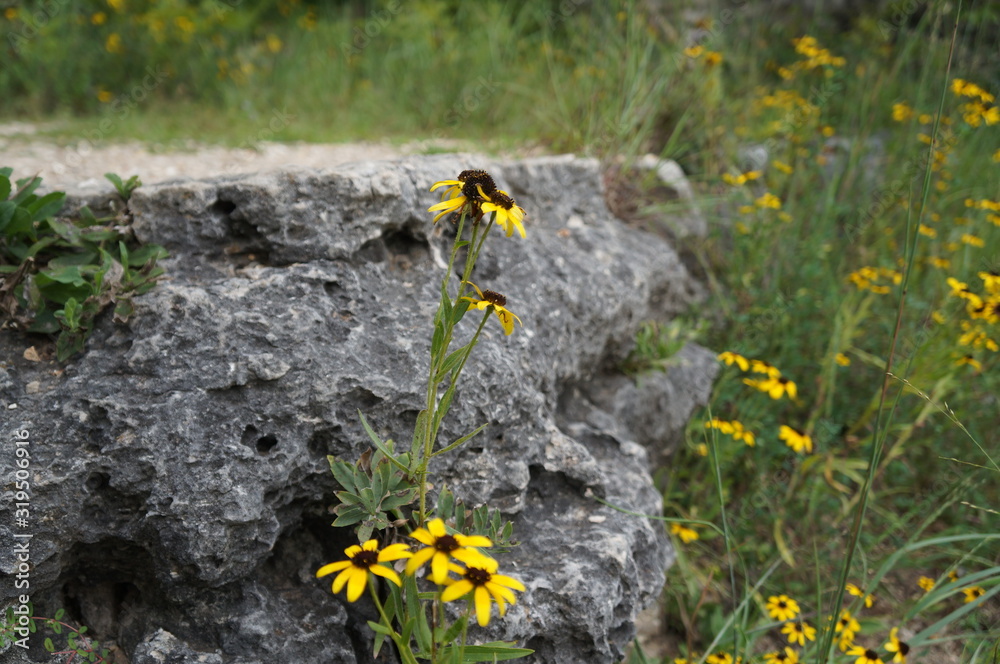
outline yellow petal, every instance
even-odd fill
[[[343,570],[334,580],[332,584],[332,591],[335,595],[340,592],[351,577],[354,571],[358,569],[352,565],[348,568]]]
[[[441,601],[448,602],[461,598],[474,588],[473,584],[467,580],[462,579],[448,586],[441,594]]]
[[[416,552],[408,561],[405,570],[406,574],[412,575],[432,557],[436,551],[433,547],[428,547]]]
[[[427,529],[435,538],[439,538],[447,534],[447,533],[443,519],[437,518],[427,523]]]
[[[438,585],[444,585],[448,577],[448,554],[441,552],[436,552],[431,561],[431,578],[434,583]]]
[[[477,616],[477,620],[480,626],[487,626],[489,622],[491,609],[491,598],[488,592],[485,588],[480,586],[475,589],[474,596]]]
[[[344,569],[352,565],[351,560],[344,560],[325,565],[316,571],[316,577],[319,578]]]
[[[428,546],[432,546],[435,544],[436,540],[435,536],[427,530],[423,528],[416,528],[410,535],[411,537]]]
[[[362,594],[367,584],[368,576],[367,571],[355,567],[356,573],[352,574],[348,582],[347,598],[349,602],[355,602]]]
[[[409,546],[402,543],[397,543],[385,547],[379,554],[377,558],[379,562],[385,562],[412,557],[413,553],[409,551]]]
[[[491,581],[499,584],[522,592],[526,590],[525,586],[518,580],[508,576],[504,575],[491,574]]]
[[[398,574],[391,568],[381,565],[374,565],[369,568],[370,572],[387,579],[399,586],[401,586],[402,582]]]

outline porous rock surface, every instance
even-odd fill
[[[441,437],[449,441],[486,422],[485,432],[431,467],[434,479],[474,506],[487,501],[513,519],[519,546],[502,558],[503,569],[528,586],[517,605],[475,638],[512,640],[536,650],[536,662],[613,662],[634,636],[633,619],[657,596],[673,554],[660,522],[626,516],[594,501],[595,495],[633,512],[655,514],[661,509],[644,446],[668,446],[694,407],[707,398],[715,365],[707,350],[689,346],[678,370],[637,385],[616,372],[642,320],[668,319],[698,299],[699,288],[663,239],[618,223],[604,206],[598,162],[568,156],[499,163],[458,155],[438,156],[167,183],[137,189],[130,203],[136,236],[168,248],[167,278],[136,302],[136,313],[124,326],[103,315],[85,350],[65,366],[23,359],[24,337],[0,331],[0,401],[5,445],[19,427],[30,431],[32,458],[32,598],[39,616],[64,606],[97,637],[115,642],[134,664],[205,662],[227,664],[371,662],[371,604],[348,604],[313,574],[320,565],[341,558],[354,533],[330,527],[334,485],[325,456],[354,459],[369,446],[356,414],[359,408],[383,436],[407,441],[422,403],[433,310],[455,227],[430,223],[428,185],[469,168],[487,168],[527,211],[528,240],[490,236],[473,280],[481,287],[502,291],[525,325],[508,338],[491,322],[465,374]],[[16,562],[7,546],[0,554],[0,587],[9,603]],[[0,520],[0,541],[12,541],[11,518]]]

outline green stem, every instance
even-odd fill
[[[471,341],[467,346],[461,362],[453,371],[452,376],[451,385],[455,385],[479,338],[482,330],[485,324],[493,310],[493,307],[488,307]],[[432,422],[431,440],[436,440],[440,424],[440,420],[437,426],[433,426]],[[432,448],[427,454],[428,459],[433,456]]]
[[[394,630],[391,623],[385,613],[383,606],[380,601],[376,591],[373,577],[370,575],[368,579],[368,586],[371,596],[380,616],[382,624],[391,632],[391,638],[396,645],[402,660],[405,664],[417,664],[417,660],[407,644],[403,643],[402,636]]]

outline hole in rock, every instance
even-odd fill
[[[259,438],[256,443],[255,447],[258,454],[265,455],[267,454],[277,445],[278,441],[275,435],[271,434],[267,434]]]

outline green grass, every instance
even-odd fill
[[[1000,124],[970,127],[951,83],[958,77],[1000,94],[993,60],[1000,21],[988,2],[961,8],[950,75],[947,68],[958,5],[939,3],[897,18],[895,7],[856,17],[846,31],[792,17],[780,22],[749,7],[725,21],[727,2],[711,7],[701,55],[685,56],[678,17],[649,18],[642,3],[462,2],[352,3],[315,9],[289,1],[248,4],[219,22],[210,18],[213,3],[130,1],[119,14],[100,3],[80,3],[55,18],[0,74],[4,118],[54,122],[53,139],[85,137],[102,119],[117,118],[102,140],[140,139],[168,145],[189,139],[237,146],[260,138],[277,110],[294,118],[277,126],[272,139],[318,141],[431,139],[469,139],[490,149],[517,144],[627,158],[648,151],[677,159],[697,186],[712,227],[710,237],[685,247],[706,268],[712,297],[680,325],[644,328],[628,369],[670,368],[669,356],[693,333],[708,347],[770,362],[797,385],[797,396],[773,398],[745,384],[740,370],[725,366],[707,412],[697,414],[670,466],[658,472],[667,518],[711,521],[720,531],[698,526],[699,541],[678,544],[679,562],[669,573],[662,607],[669,656],[704,661],[709,649],[755,659],[788,645],[763,608],[768,596],[787,594],[798,600],[809,623],[821,627],[842,602],[861,620],[858,642],[880,651],[893,626],[916,646],[912,658],[988,661],[1000,631],[995,599],[967,606],[959,589],[970,585],[1000,593],[1000,544],[998,446],[1000,377],[996,351],[968,344],[963,322],[979,325],[986,338],[1000,341],[1000,322],[971,314],[946,280],[954,277],[988,300],[981,272],[1000,272],[1000,231],[989,210],[966,206],[966,201],[997,200],[1000,183]],[[153,64],[169,68],[169,77],[120,117],[114,113]],[[721,179],[750,171],[740,150],[753,143],[766,145],[771,159],[758,176],[737,187]],[[792,40],[808,33],[843,62],[808,68]],[[703,425],[711,417],[739,421],[757,436],[754,448]],[[944,123],[936,130],[944,159],[928,173],[926,136],[942,98]],[[813,453],[797,455],[777,437],[782,424],[810,434]],[[841,575],[875,593],[873,608],[845,601]],[[379,27],[366,49],[342,48],[373,19]],[[856,286],[871,268],[879,294]],[[827,659],[813,642],[800,657],[818,662]],[[854,535],[859,545],[846,573],[844,551]],[[914,117],[895,121],[892,107],[905,102]],[[928,595],[915,584],[920,575],[938,580]],[[106,39],[117,31],[123,52],[108,53]],[[196,18],[190,38],[176,22],[182,16]],[[107,20],[94,26],[90,17],[103,7]],[[765,193],[780,199],[780,210],[766,206]],[[710,51],[722,53],[722,63],[708,64]],[[956,362],[969,354],[982,368]],[[884,381],[891,348],[893,376]],[[915,232],[921,222],[935,237]]]

